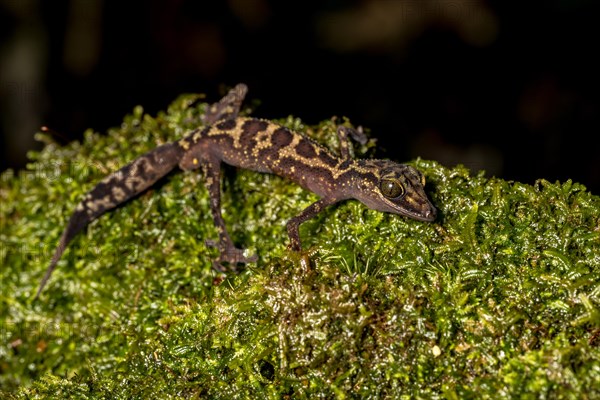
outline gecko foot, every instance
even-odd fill
[[[236,247],[232,245],[221,245],[212,240],[206,240],[205,242],[207,246],[217,248],[220,253],[218,259],[213,261],[213,267],[216,271],[223,272],[238,272],[238,265],[256,262],[258,258],[256,254],[249,256],[244,255],[245,250]]]
[[[287,247],[287,250],[293,254],[293,259],[299,261],[301,268],[305,271],[310,271],[311,260],[315,255],[318,251],[318,248],[314,247],[307,250],[303,250],[300,244],[299,240],[294,240],[293,235],[290,243]]]

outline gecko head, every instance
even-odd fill
[[[402,215],[416,220],[429,222],[434,221],[438,212],[428,198],[424,190],[425,178],[421,172],[410,166],[384,160],[365,160],[367,163],[362,163],[359,173],[358,194],[356,198],[372,209]]]

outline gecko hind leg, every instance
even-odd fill
[[[362,127],[358,127],[357,129],[351,128],[342,125],[338,125],[337,130],[340,156],[344,159],[352,159],[350,148],[352,145],[348,137],[349,134],[354,140],[360,144],[364,145],[367,141],[367,136],[363,133]]]
[[[221,120],[237,118],[241,108],[241,105],[247,93],[248,89],[246,85],[241,82],[234,87],[220,100],[209,107],[202,121],[207,125],[212,125]]]
[[[236,271],[239,264],[245,264],[257,261],[257,255],[247,256],[244,255],[245,250],[235,246],[228,233],[221,213],[220,190],[220,180],[221,176],[220,165],[220,161],[214,158],[204,159],[202,165],[206,179],[206,185],[210,195],[210,205],[213,218],[219,237],[219,241],[207,240],[205,242],[208,246],[217,248],[220,253],[219,258],[213,262],[213,268],[219,272]]]

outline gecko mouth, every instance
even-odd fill
[[[417,220],[425,222],[432,222],[436,219],[437,215],[437,211],[433,206],[429,209],[421,212],[411,213],[411,217]]]
[[[424,222],[432,222],[436,219],[437,215],[437,210],[434,206],[429,203],[425,205],[422,209],[403,209],[398,212],[400,214],[413,219]]]
[[[437,216],[437,209],[427,199],[419,198],[414,198],[408,199],[405,197],[402,202],[396,203],[387,199],[383,199],[386,205],[384,208],[379,208],[379,210],[389,212],[400,215],[423,222],[431,222],[435,220]]]

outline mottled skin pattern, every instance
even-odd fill
[[[363,144],[366,139],[362,131],[339,126],[337,131],[340,143],[340,155],[335,155],[309,138],[267,120],[237,117],[247,90],[245,84],[238,84],[222,99],[210,107],[204,119],[205,128],[195,130],[182,140],[162,145],[147,153],[105,178],[88,193],[75,209],[63,234],[36,295],[40,294],[66,247],[76,234],[88,224],[109,210],[140,194],[177,166],[184,170],[203,169],[210,195],[212,215],[219,234],[219,242],[207,241],[208,245],[217,246],[221,256],[212,265],[219,271],[234,270],[237,263],[256,262],[256,256],[246,257],[242,249],[236,248],[227,232],[221,213],[220,196],[220,174],[222,162],[238,167],[285,177],[320,196],[318,200],[287,222],[291,250],[301,251],[299,226],[330,205],[346,199],[357,199],[372,209],[398,214],[421,221],[434,221],[437,211],[424,193],[425,177],[413,167],[385,160],[355,160],[351,158],[348,134]]]

